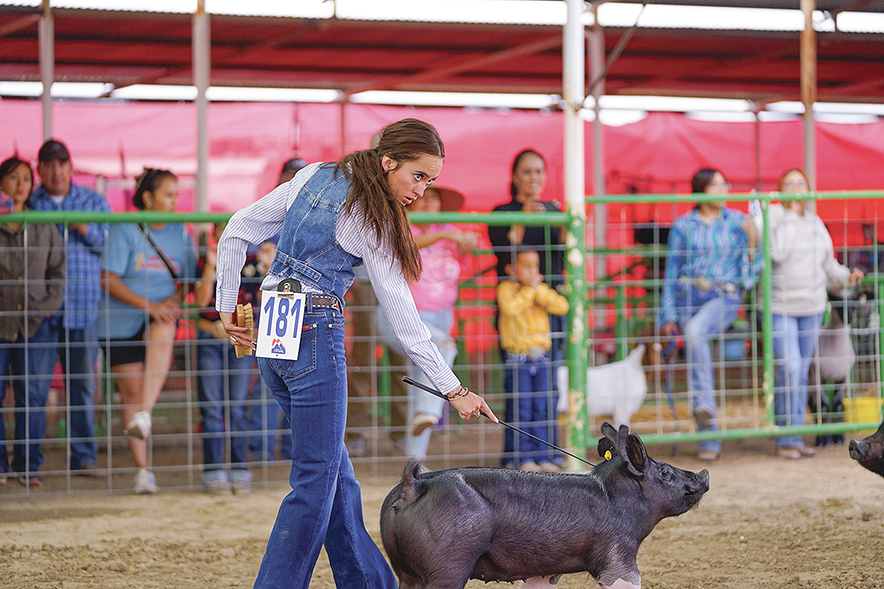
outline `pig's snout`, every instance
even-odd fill
[[[704,469],[700,472],[695,474],[694,480],[685,485],[685,494],[689,496],[700,495],[704,494],[710,489],[710,479],[708,469]]]
[[[851,458],[858,461],[862,461],[868,454],[870,446],[865,440],[851,440],[849,444],[849,454]]]

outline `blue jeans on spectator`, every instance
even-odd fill
[[[25,338],[20,335],[17,340],[0,342],[0,407],[2,407],[7,385],[11,381],[14,393],[15,409],[15,439],[13,450],[12,471],[22,473],[37,473],[44,460],[41,445],[45,436],[46,422],[45,410],[54,370],[58,345],[57,320],[47,318],[42,321],[37,331],[33,336]],[[5,425],[0,414],[0,474],[11,471],[7,450]]]
[[[93,466],[97,459],[97,443],[94,437],[94,425],[95,419],[94,398],[96,387],[96,375],[95,368],[99,352],[97,326],[94,324],[89,327],[81,329],[59,328],[58,333],[58,357],[65,375],[65,382],[70,413],[67,429],[71,447],[70,468],[75,469]]]
[[[717,406],[714,385],[714,370],[711,346],[711,339],[724,333],[736,318],[742,299],[742,293],[738,288],[731,292],[715,285],[709,290],[702,290],[679,282],[676,292],[676,305],[686,349],[688,366],[688,389],[692,394],[692,409],[695,414],[701,408],[709,411],[712,416],[711,424],[705,431],[718,431]],[[699,442],[699,451],[721,452],[721,440],[707,440]]]
[[[456,344],[451,336],[451,330],[454,320],[453,308],[440,311],[419,310],[418,313],[422,321],[430,331],[432,341],[436,346],[448,366],[452,367],[457,354]],[[417,412],[431,414],[441,421],[445,410],[446,400],[412,386],[408,393],[407,416],[409,433],[411,422]],[[426,459],[432,428],[428,428],[416,437],[407,433],[405,439],[405,449],[408,456],[422,460]],[[406,352],[394,334],[392,327],[379,306],[376,319],[380,337],[389,348],[403,356],[407,356]],[[435,388],[420,368],[410,362],[410,378]]]
[[[312,310],[309,305],[303,319],[304,327],[298,360],[258,358],[258,364],[263,380],[290,419],[293,455],[290,479],[292,490],[282,501],[254,587],[258,589],[285,587],[291,589],[308,589],[315,564],[324,543],[337,587],[352,589],[394,589],[397,585],[395,577],[377,545],[365,529],[360,488],[344,443],[347,406],[347,380],[343,316],[336,311],[320,309]]]
[[[292,460],[290,426],[278,403],[272,396],[260,377],[252,381],[248,411],[248,417],[251,433],[249,444],[249,449],[254,460],[263,461],[271,461],[276,459],[276,447],[277,437],[280,436],[280,460]]]
[[[809,371],[822,324],[823,313],[805,316],[789,316],[776,314],[772,314],[772,342],[776,362],[774,403],[776,424],[782,426],[789,425],[800,426],[805,424],[807,404]],[[778,436],[777,441],[778,447],[799,447],[804,444],[800,435]]]
[[[505,408],[505,421],[534,436],[552,442],[553,432],[557,426],[555,419],[556,397],[549,385],[551,381],[550,377],[551,365],[548,353],[534,360],[524,355],[505,353],[505,389],[507,393]],[[504,433],[504,449],[503,464],[513,463],[517,468],[530,461],[537,463],[550,462],[554,460],[555,456],[551,448],[535,439],[507,428]]]
[[[197,366],[198,370],[198,393],[202,423],[204,471],[225,471],[225,449],[229,440],[229,458],[232,469],[246,469],[244,463],[248,462],[248,438],[249,426],[246,416],[246,404],[253,361],[251,356],[236,357],[235,348],[228,340],[220,340],[200,329],[198,336]],[[225,428],[230,431],[225,437]]]

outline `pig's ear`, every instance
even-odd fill
[[[605,421],[601,427],[601,431],[602,435],[613,440],[617,440],[617,432],[614,428],[609,422]]]
[[[601,438],[598,443],[597,448],[599,456],[604,458],[607,460],[610,458],[606,455],[610,452],[610,456],[618,455],[616,449],[612,441],[608,438]]]
[[[649,459],[643,443],[637,435],[633,434],[629,434],[625,440],[625,458],[629,471],[636,476],[643,476],[648,464]]]

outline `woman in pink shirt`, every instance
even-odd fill
[[[450,332],[454,321],[454,304],[457,298],[461,259],[475,248],[478,238],[476,233],[462,231],[450,223],[410,223],[415,242],[420,249],[423,269],[420,281],[409,284],[420,317],[431,333],[431,338],[450,367],[458,351]],[[409,392],[408,411],[410,422],[406,438],[406,452],[409,456],[425,460],[432,428],[441,421],[445,400],[412,387]],[[458,191],[432,186],[424,192],[424,197],[413,202],[407,208],[409,213],[434,213],[459,210],[465,199]],[[379,310],[378,325],[385,344],[395,347],[399,345],[387,321]],[[429,381],[420,369],[412,364],[412,378],[430,386]]]

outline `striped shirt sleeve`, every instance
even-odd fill
[[[371,229],[367,227],[362,216],[355,210],[354,214],[340,213],[335,232],[336,240],[347,253],[363,259],[376,296],[390,322],[394,332],[412,361],[423,370],[441,392],[449,393],[461,384],[431,341],[429,331],[420,318],[400,266],[386,245],[379,246]],[[276,188],[264,197],[233,215],[223,234],[218,247],[216,309],[221,312],[234,312],[240,284],[240,271],[245,261],[248,243],[259,244],[278,232],[283,226],[287,211],[301,189],[321,164],[317,163],[304,168],[291,181]],[[280,278],[268,273],[261,286],[265,290],[274,290]]]
[[[431,341],[431,334],[420,318],[411,293],[398,261],[393,258],[388,246],[378,244],[373,230],[366,226],[360,214],[355,212],[351,215],[341,214],[336,229],[336,237],[344,250],[363,259],[375,294],[395,334],[411,360],[422,370],[439,391],[447,393],[457,388],[460,382],[442,358],[437,348]]]

